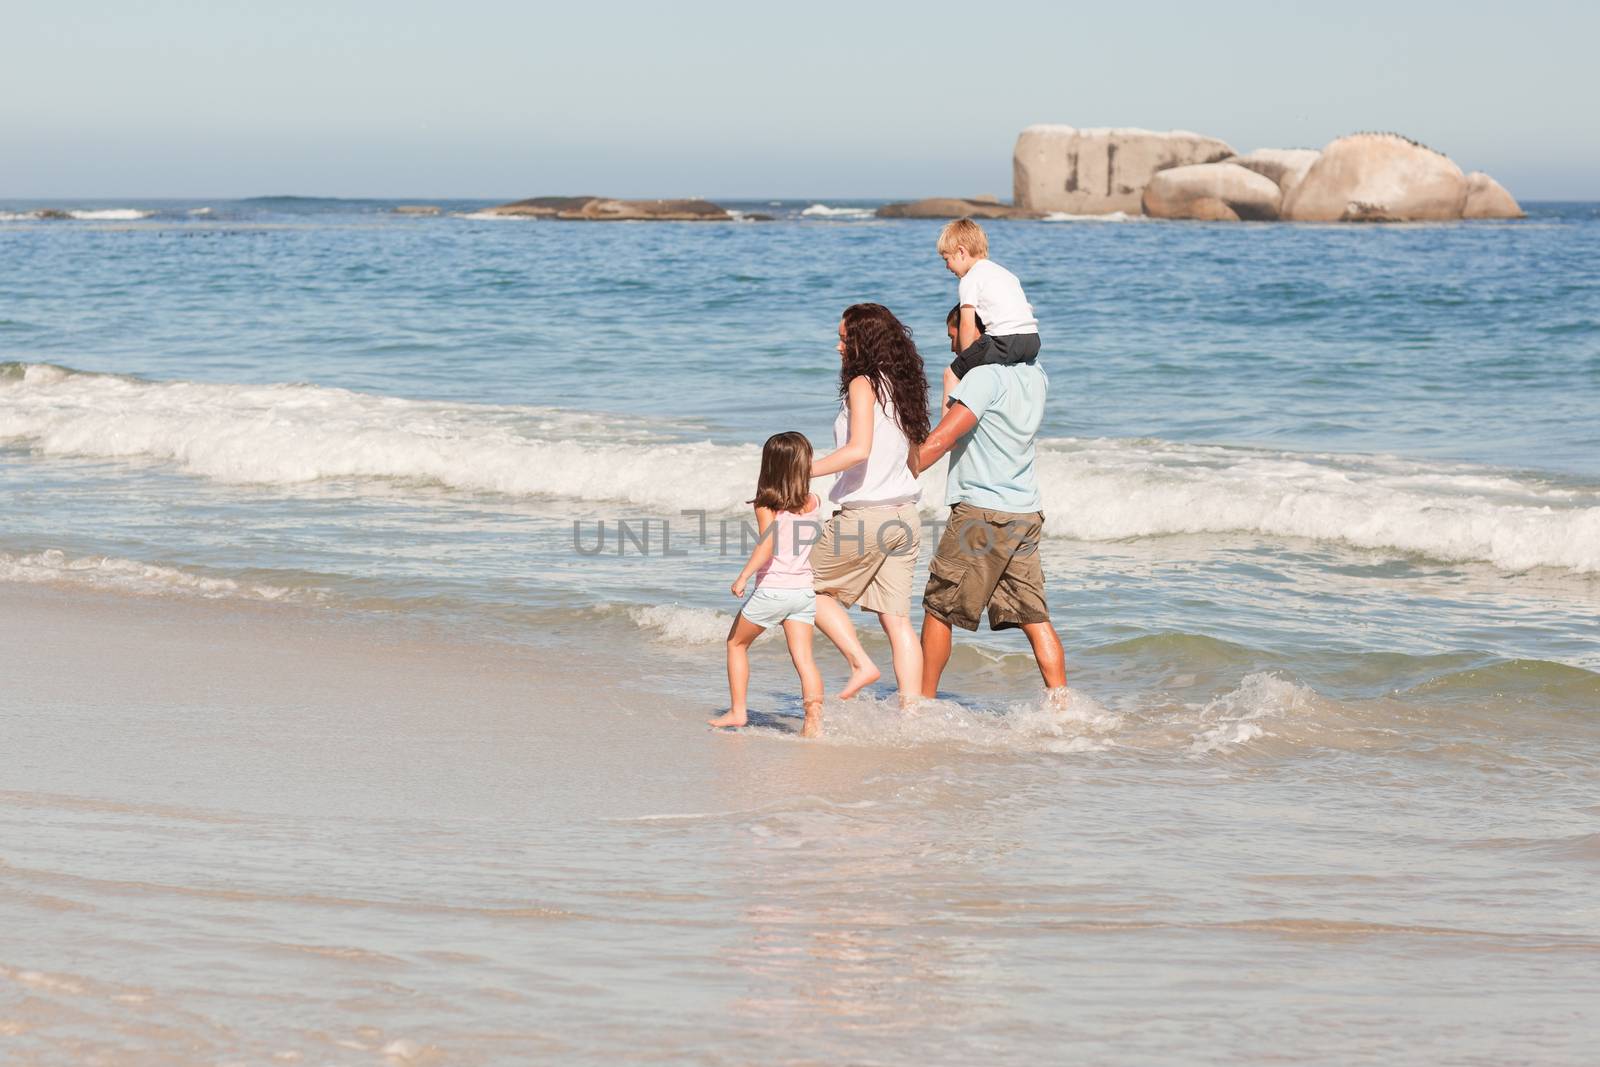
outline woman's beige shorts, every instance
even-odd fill
[[[920,518],[914,501],[899,506],[867,508],[844,508],[823,524],[822,533],[810,552],[816,594],[834,596],[844,607],[859,605],[863,610],[909,617],[913,574],[920,546]]]

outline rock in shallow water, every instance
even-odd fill
[[[711,202],[699,199],[622,200],[598,197],[539,197],[514,202],[487,209],[484,213],[493,215],[587,221],[729,221],[733,218],[725,209]]]
[[[965,217],[986,219],[1005,218],[1038,218],[1040,213],[1023,210],[985,197],[981,198],[927,198],[915,201],[889,204],[877,209],[876,216],[883,218],[906,218],[947,219]]]
[[[1026,211],[1082,214],[1139,213],[1144,191],[1155,172],[1174,167],[1217,162],[1236,155],[1226,142],[1187,131],[1158,132],[1140,129],[1080,129],[1063,125],[1038,125],[1025,128],[1014,147],[1014,204]]]
[[[1254,152],[1225,161],[1253,171],[1275,182],[1285,197],[1298,185],[1310,168],[1320,158],[1321,152],[1311,149],[1259,149]]]
[[[1461,218],[1467,197],[1467,180],[1457,165],[1440,153],[1393,133],[1360,133],[1332,141],[1283,203],[1282,217],[1292,221],[1435,221]]]
[[[1278,217],[1281,195],[1278,185],[1271,179],[1235,163],[1229,162],[1177,167],[1157,172],[1151,179],[1142,199],[1143,211],[1151,217],[1170,219],[1200,219],[1221,221],[1256,220],[1274,220]]]
[[[1467,197],[1462,218],[1473,219],[1513,219],[1526,217],[1515,198],[1493,178],[1479,170],[1466,175]]]

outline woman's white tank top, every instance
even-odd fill
[[[842,507],[895,506],[919,499],[920,490],[908,467],[909,442],[895,419],[892,401],[885,399],[874,403],[872,445],[868,458],[840,473],[829,495],[831,501]],[[849,439],[849,412],[847,398],[842,398],[840,410],[834,425],[835,448],[843,447]]]

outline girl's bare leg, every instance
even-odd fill
[[[923,658],[922,647],[916,631],[908,616],[879,613],[880,623],[891,645],[894,669],[899,690],[902,708],[911,707],[920,699],[923,671]]]
[[[822,724],[823,682],[813,658],[813,640],[814,626],[793,619],[784,621],[783,627],[790,654],[801,683],[802,698],[805,716],[801,733],[803,737],[815,737],[820,734]]]
[[[753,624],[740,613],[736,617],[727,636],[727,666],[730,694],[730,710],[724,715],[708,720],[708,725],[715,727],[742,727],[747,725],[747,697],[749,673],[748,649],[753,642],[765,629]]]
[[[879,679],[881,673],[862,647],[847,610],[832,596],[819,593],[816,597],[816,629],[821,630],[845,657],[851,669],[850,676],[838,695],[842,699],[853,697],[863,688]]]

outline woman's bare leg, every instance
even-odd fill
[[[908,616],[879,613],[880,624],[889,640],[892,649],[893,663],[902,706],[909,707],[920,698],[923,674],[923,657],[921,644],[916,631]]]
[[[839,693],[841,700],[853,697],[863,688],[879,679],[881,673],[862,647],[847,610],[832,596],[819,593],[816,597],[816,626],[838,649],[845,658],[851,669],[850,677]]]
[[[784,620],[783,627],[790,654],[801,683],[802,700],[805,713],[804,724],[801,731],[803,737],[815,737],[820,734],[822,725],[823,681],[814,661],[812,645],[814,630],[812,625],[795,620]]]
[[[708,725],[715,727],[742,727],[747,725],[747,697],[749,673],[748,649],[754,641],[765,629],[752,623],[740,613],[736,616],[726,639],[727,665],[730,694],[730,710],[724,715],[708,720]]]

